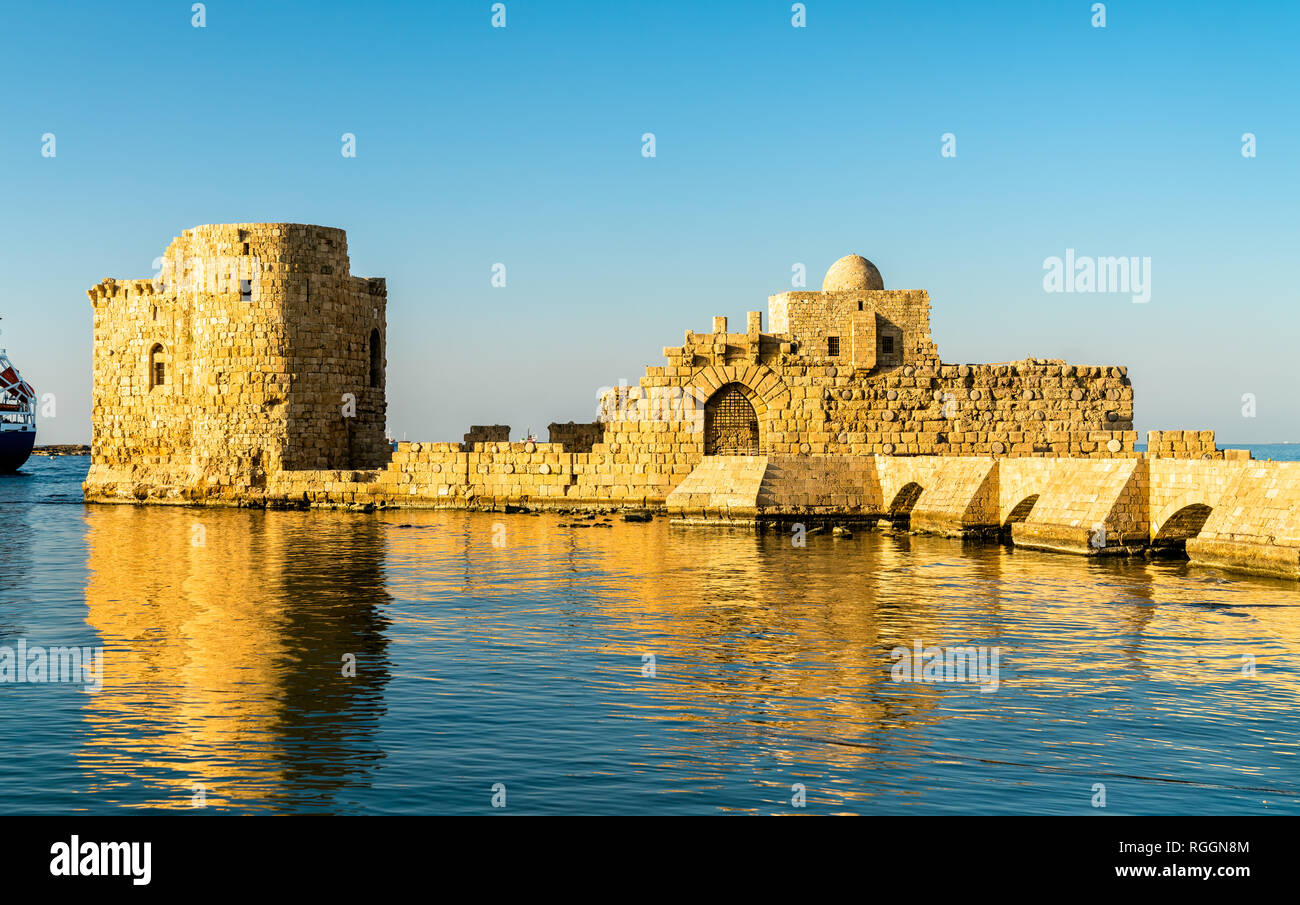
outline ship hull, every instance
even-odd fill
[[[30,431],[0,431],[0,473],[14,472],[27,461],[33,449],[36,432]]]

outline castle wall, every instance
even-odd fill
[[[321,227],[292,226],[285,229],[284,259],[277,265],[274,294],[282,308],[287,331],[292,391],[285,411],[286,429],[292,440],[282,467],[289,469],[374,467],[386,461],[389,448],[385,438],[386,408],[386,285],[384,280],[351,277],[345,231]],[[377,378],[371,386],[371,335],[377,335]]]
[[[602,440],[604,435],[604,425],[599,422],[569,422],[565,423],[551,423],[548,427],[548,438],[550,442],[562,444],[569,452],[590,452],[593,446]]]
[[[510,443],[506,426],[472,428],[466,443],[401,443],[394,453],[385,439],[386,284],[350,275],[346,236],[341,230],[293,224],[227,224],[188,229],[170,245],[156,280],[106,281],[90,290],[95,326],[92,466],[84,487],[87,500],[286,506],[498,508],[504,506],[663,508],[686,519],[886,518],[920,531],[955,535],[1008,533],[1018,545],[1092,555],[1183,543],[1194,561],[1300,577],[1300,465],[1262,467],[1242,451],[1219,451],[1210,431],[1152,431],[1146,454],[1135,451],[1132,386],[1123,367],[1074,365],[1043,359],[980,365],[943,364],[930,337],[927,293],[882,289],[883,280],[865,259],[837,261],[822,292],[786,292],[769,299],[770,332],[763,332],[761,312],[749,312],[743,333],[731,333],[720,316],[709,334],[686,333],[683,345],[664,349],[666,365],[648,367],[638,385],[607,392],[597,424],[551,424],[551,443]]]
[[[923,293],[877,291],[861,295],[896,297],[898,311],[889,315],[889,323],[913,324],[919,332],[910,339],[905,331],[900,364],[880,365],[865,370],[843,360],[852,349],[841,336],[838,358],[826,353],[826,340],[859,315],[855,298],[848,293],[818,318],[801,299],[776,297],[772,306],[797,334],[727,333],[724,318],[714,334],[687,333],[683,346],[664,349],[668,365],[648,367],[638,386],[615,388],[603,401],[605,436],[592,451],[622,453],[648,468],[671,474],[677,465],[696,465],[707,452],[703,411],[709,398],[728,382],[741,384],[754,407],[759,426],[760,452],[769,455],[888,455],[1134,457],[1133,392],[1125,367],[1081,366],[1039,359],[988,365],[954,365],[937,362],[924,321]],[[1173,454],[1213,449],[1212,437]]]
[[[510,425],[472,425],[469,431],[463,437],[464,442],[468,444],[495,442],[509,443]]]
[[[341,230],[286,224],[224,224],[188,229],[168,246],[160,272],[152,280],[104,281],[89,291],[94,317],[92,463],[87,490],[132,483],[144,493],[192,498],[265,486],[266,476],[283,468],[379,465],[387,459],[382,353],[386,297],[383,281],[350,278],[345,239]],[[370,387],[370,330],[378,330],[381,345],[378,387]],[[167,378],[157,385],[150,349],[162,347]],[[355,395],[354,411],[344,414],[344,393]],[[314,300],[309,296],[308,281],[320,281]]]
[[[1223,459],[1226,452],[1240,452],[1238,451],[1221,451],[1216,448],[1214,432],[1209,430],[1175,430],[1171,431],[1147,431],[1147,456],[1153,458],[1194,459]]]
[[[913,530],[949,535],[986,534],[1008,527],[1018,547],[1083,554],[1132,551],[1152,540],[1187,507],[1203,506],[1213,511],[1185,544],[1194,563],[1296,578],[1300,569],[1300,464],[1134,457],[1129,458],[820,456],[707,457],[698,468],[679,465],[671,476],[628,461],[626,454],[566,452],[560,444],[401,443],[386,468],[365,470],[289,470],[270,475],[264,488],[219,487],[193,502],[282,506],[455,508],[550,507],[555,508],[652,507],[689,520],[762,520],[768,518],[870,519],[909,516]],[[140,484],[128,479],[119,485],[105,484],[87,496],[105,502],[134,502]]]
[[[289,355],[282,301],[283,278],[277,266],[286,255],[284,238],[268,231],[229,225],[200,227],[186,231],[167,248],[164,293],[177,308],[188,311],[192,324],[190,347],[192,368],[176,396],[195,413],[190,460],[201,480],[263,483],[266,471],[281,467],[289,439],[280,403],[290,393]]]
[[[93,435],[92,454],[95,462],[122,462],[164,468],[173,465],[187,465],[193,430],[200,409],[199,400],[192,397],[196,380],[191,344],[192,311],[156,293],[149,280],[118,281],[106,280],[92,291],[95,342],[92,365],[95,392],[92,408]],[[161,387],[151,387],[150,350],[156,345],[162,345],[169,382]]]

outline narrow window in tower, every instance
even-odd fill
[[[149,370],[149,381],[150,389],[166,385],[166,370],[165,353],[162,344],[156,344],[150,349]]]
[[[240,283],[241,301],[252,301],[253,297],[252,283],[252,279],[241,279]]]
[[[378,329],[373,329],[370,335],[369,350],[370,365],[369,372],[369,386],[378,387],[382,379],[383,364],[380,335]]]
[[[894,351],[894,337],[890,336],[881,336],[881,351],[885,354],[892,354]]]
[[[840,353],[840,342],[839,337],[835,336],[827,337],[827,355],[830,357],[838,357]]]

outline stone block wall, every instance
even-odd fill
[[[264,486],[267,475],[286,468],[381,465],[386,459],[383,345],[386,296],[383,281],[350,278],[343,231],[295,224],[223,224],[187,229],[168,246],[159,274],[151,280],[105,280],[88,292],[92,304],[94,335],[91,467],[86,492],[114,494],[118,484],[135,484],[145,494],[192,497]]]
[[[785,292],[769,298],[769,324],[773,334],[784,335],[782,348],[794,366],[824,365],[829,364],[869,369],[939,364],[938,352],[931,339],[929,322],[930,304],[928,293],[923,290],[858,290],[826,292]],[[829,355],[829,341],[832,337],[838,340],[838,355]]]
[[[1300,579],[1300,462],[1232,462],[1219,467],[1232,469],[1233,480],[1226,486],[1197,536],[1186,541],[1186,550],[1193,563]]]
[[[696,464],[706,452],[705,410],[712,395],[731,382],[739,385],[755,409],[762,455],[1134,456],[1133,391],[1125,367],[1073,366],[1060,361],[1036,359],[989,365],[914,364],[863,370],[823,355],[818,359],[789,342],[789,335],[718,333],[688,333],[684,345],[665,349],[668,365],[647,368],[638,386],[615,388],[601,401],[606,432],[593,451],[622,453],[653,470]]]
[[[769,298],[769,333],[763,333],[761,312],[748,313],[745,333],[730,333],[725,317],[715,317],[712,333],[687,332],[682,345],[664,348],[667,365],[648,367],[638,386],[615,388],[601,401],[605,434],[591,449],[626,456],[647,469],[674,476],[681,465],[693,465],[710,452],[706,413],[711,397],[733,383],[753,406],[759,434],[758,453],[771,456],[891,455],[1133,457],[1137,436],[1133,428],[1133,391],[1124,366],[1074,366],[1058,360],[1034,359],[996,364],[943,364],[929,332],[930,298],[923,290],[835,289],[831,291],[782,293]]]
[[[293,387],[286,406],[287,430],[292,441],[284,468],[353,468],[378,466],[386,462],[390,448],[385,438],[386,408],[386,281],[351,277],[346,234],[340,229],[287,225],[277,227],[283,235],[283,253],[270,288],[285,320]]]
[[[569,452],[590,452],[594,444],[601,441],[604,435],[604,424],[598,421],[577,423],[573,422],[563,423],[551,423],[548,427],[549,442],[561,444]]]
[[[1037,488],[1038,499],[1024,520],[1011,526],[1015,545],[1035,549],[1078,553],[1105,552],[1141,547],[1149,541],[1149,520],[1148,509],[1149,477],[1146,460],[1139,458],[1107,460],[1051,460],[1046,482]]]
[[[193,312],[188,308],[168,303],[149,280],[105,280],[90,290],[95,341],[93,352],[92,455],[94,462],[119,462],[165,469],[181,460],[188,466],[194,428],[204,423],[209,405],[199,387],[206,388],[206,374],[197,370],[193,353]],[[157,362],[164,366],[164,383],[155,387],[152,369]]]
[[[667,496],[668,511],[676,518],[694,521],[708,521],[756,518],[762,504],[763,484],[768,468],[769,458],[762,456],[721,456],[708,458]]]
[[[1224,459],[1224,453],[1216,448],[1214,430],[1178,430],[1156,431],[1147,432],[1147,458],[1205,459]]]
[[[929,533],[957,536],[980,532],[998,526],[998,472],[994,460],[980,457],[961,457],[945,461],[929,471],[927,484],[911,509],[909,523],[912,528]]]
[[[851,517],[879,512],[880,493],[874,460],[867,457],[842,458],[838,457],[764,456],[767,466],[758,492],[758,505],[763,512],[787,515],[837,515]]]
[[[483,443],[509,443],[510,425],[472,425],[468,433],[463,436],[463,442],[468,444]]]
[[[1194,459],[1166,457],[1148,459],[1150,488],[1149,505],[1150,531],[1153,542],[1171,536],[1178,539],[1189,526],[1177,524],[1191,516],[1200,516],[1192,535],[1196,534],[1208,513],[1197,509],[1216,509],[1221,506],[1232,485],[1239,479],[1248,461],[1213,458]]]

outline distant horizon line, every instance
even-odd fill
[[[1259,441],[1239,443],[1235,441],[1220,441],[1216,439],[1216,446],[1222,449],[1231,447],[1289,445],[1300,445],[1300,440],[1290,441]],[[90,446],[90,441],[85,442],[73,442],[42,444],[35,445],[33,449],[53,448],[63,446]],[[1135,442],[1135,447],[1144,447],[1150,445],[1145,441]],[[412,441],[416,442],[449,442],[447,441]],[[390,436],[390,440],[396,439]]]

